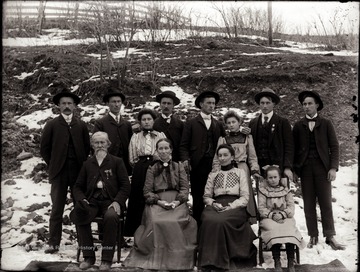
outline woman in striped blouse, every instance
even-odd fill
[[[129,146],[129,162],[133,168],[133,172],[131,182],[131,191],[128,204],[128,208],[125,225],[124,236],[133,236],[135,231],[140,224],[145,202],[143,194],[143,189],[146,176],[146,172],[149,166],[154,159],[158,159],[156,152],[156,142],[162,138],[166,138],[164,133],[153,130],[153,125],[157,115],[152,109],[144,108],[139,113],[137,118],[140,124],[142,130],[132,136]]]

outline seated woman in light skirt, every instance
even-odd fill
[[[189,214],[189,210],[187,205],[189,190],[189,182],[186,173],[182,164],[171,160],[172,146],[170,139],[163,138],[156,143],[156,149],[160,159],[156,161],[148,168],[144,188],[144,195],[146,204],[141,224],[136,231],[134,237],[134,247],[123,264],[127,267],[136,267],[144,269],[163,270],[188,270],[193,269],[196,244],[197,228],[196,222]]]

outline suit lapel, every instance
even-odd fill
[[[74,126],[78,124],[78,121],[76,117],[75,119],[74,115],[70,123],[70,126]],[[66,122],[64,119],[65,123],[66,123]]]
[[[67,127],[68,125],[68,124],[65,120],[63,116],[60,114],[58,118],[59,124],[60,124]],[[72,119],[72,121],[71,124],[73,121]]]
[[[261,122],[261,113],[259,116],[254,119],[254,125],[255,123],[254,130],[255,131],[251,131],[251,133],[253,136],[255,142],[256,140],[258,127],[262,124],[258,123]]]
[[[203,125],[206,130],[207,130],[206,124],[205,123],[203,119],[200,114],[196,117],[197,119],[197,121]]]
[[[309,129],[308,122],[304,116],[300,121],[303,126]]]
[[[270,132],[269,145],[270,145],[274,137],[275,133],[275,131],[278,131],[279,121],[279,117],[274,113],[270,121],[269,122]]]
[[[120,116],[120,120],[118,124],[115,119],[108,113],[107,116],[108,122],[116,126],[120,126],[119,127],[123,125],[125,123],[121,115]]]
[[[322,121],[321,117],[318,115],[317,119],[315,123],[314,130],[318,127],[319,127]]]

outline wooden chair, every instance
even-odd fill
[[[263,262],[264,264],[264,259],[263,252],[266,251],[270,251],[271,253],[271,249],[267,249],[261,237],[260,218],[259,212],[257,212],[258,228],[259,248],[258,246],[259,256],[259,262],[260,266]],[[296,244],[295,247],[295,257],[297,264],[300,264],[300,251],[298,246]],[[289,181],[287,178],[282,178],[281,181],[282,184],[289,187],[290,186]],[[256,183],[257,196],[259,193],[259,182],[258,180]],[[286,252],[286,249],[283,245],[280,249],[281,253],[282,251]],[[262,180],[260,181],[261,183],[262,181]]]
[[[124,225],[126,213],[126,211],[120,215],[119,222],[119,226],[117,230],[117,244],[116,242],[117,248],[117,263],[120,263],[121,257],[121,248],[123,237]],[[94,222],[97,223],[97,229],[93,230],[92,231],[94,245],[94,247],[96,243],[101,245],[103,236],[103,217],[95,217],[92,223]],[[80,247],[79,238],[78,241],[78,246],[79,244],[77,251],[77,262],[79,262],[81,250]]]

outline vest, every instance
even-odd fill
[[[258,129],[258,136],[256,142],[256,147],[257,155],[258,159],[270,159],[268,145],[270,134],[270,125],[268,124],[265,126],[259,122]]]
[[[314,131],[310,131],[309,129],[309,149],[308,158],[319,158],[319,155],[317,149],[315,140]]]
[[[215,150],[216,146],[214,146],[214,139],[213,126],[212,123],[210,127],[207,131],[206,143],[205,147],[206,146],[204,157],[209,157],[213,158],[215,155]]]
[[[75,149],[71,135],[70,131],[70,127],[68,127],[69,139],[67,155],[67,158],[73,160],[77,160]]]

